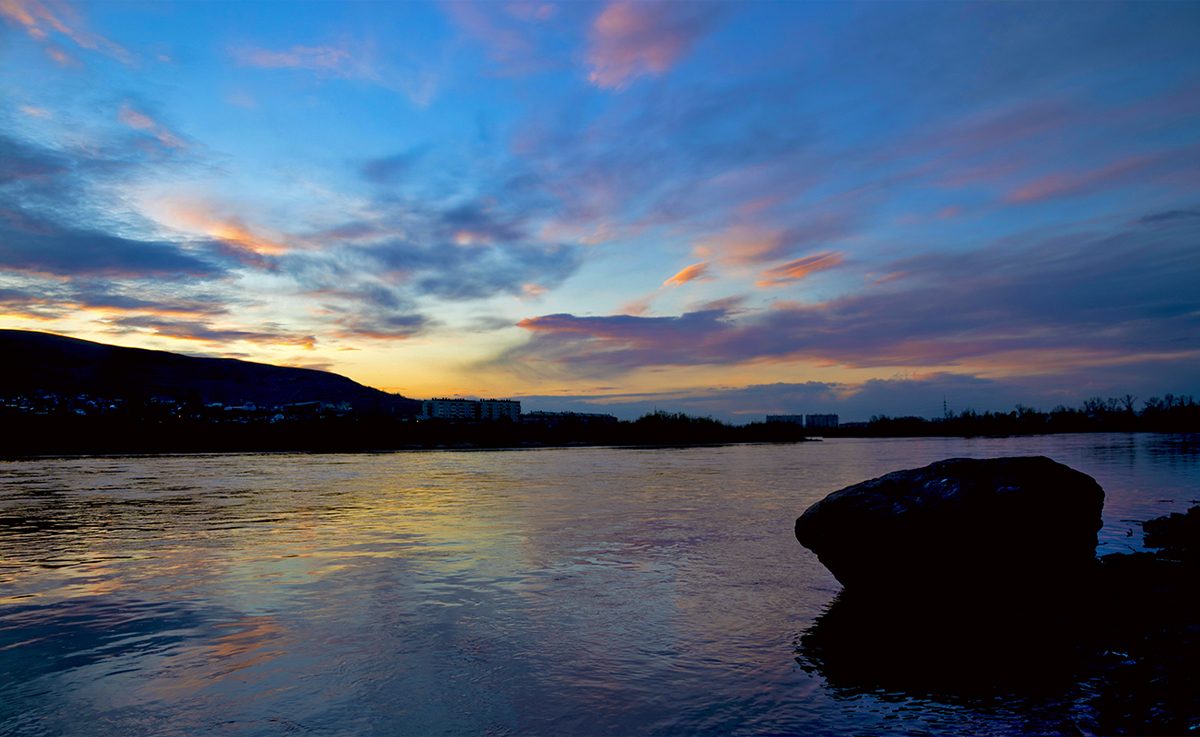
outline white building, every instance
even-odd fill
[[[479,402],[479,418],[483,420],[494,420],[507,419],[513,422],[520,422],[521,418],[520,402],[515,400],[491,399],[484,399]]]
[[[836,414],[809,414],[805,416],[805,428],[838,428],[839,424],[839,416]]]
[[[444,398],[423,401],[421,417],[425,419],[440,419],[469,421],[509,419],[514,422],[520,422],[520,401],[495,399],[475,400]]]

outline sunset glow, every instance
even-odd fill
[[[878,413],[933,415],[950,409],[1070,405],[1091,396],[1200,393],[1200,17],[1195,3],[711,3],[705,2],[181,3],[166,5],[0,0],[0,327],[51,332],[108,343],[326,369],[415,398],[458,395],[520,398],[526,410],[604,411],[630,418],[653,407],[750,420],[755,413],[836,412],[853,421]]]

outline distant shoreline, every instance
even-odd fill
[[[756,423],[736,427],[710,419],[658,413],[633,422],[597,424],[567,422],[551,427],[502,421],[471,423],[402,420],[386,416],[343,416],[280,422],[209,422],[188,418],[116,418],[19,414],[4,417],[12,439],[0,450],[0,458],[22,457],[287,452],[306,453],[385,452],[405,450],[486,450],[585,447],[693,447],[753,443],[791,443],[807,441],[803,429],[795,425]]]
[[[948,438],[999,438],[1029,436],[1033,433],[1001,435],[830,435],[772,439],[699,441],[593,442],[574,440],[558,442],[523,441],[502,443],[456,442],[405,443],[388,445],[352,444],[345,438],[338,442],[310,438],[310,444],[305,446],[285,447],[260,438],[258,447],[238,446],[228,442],[217,447],[187,447],[174,444],[168,439],[139,447],[117,441],[90,447],[54,447],[49,443],[36,447],[28,441],[9,445],[0,451],[0,462],[45,459],[198,456],[229,455],[300,455],[379,454],[440,451],[453,452],[527,451],[585,448],[631,449],[636,450],[709,448],[743,445],[785,445],[846,438],[855,439]],[[1126,434],[1194,435],[1194,432],[1097,430],[1081,432],[1036,433],[1040,435],[1090,435],[1099,433]]]

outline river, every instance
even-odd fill
[[[751,734],[774,733],[1003,734],[1061,730],[1063,724],[1087,723],[1089,706],[1073,692],[1037,700],[1004,698],[976,704],[919,693],[850,693],[799,666],[795,643],[840,590],[837,581],[793,538],[793,522],[809,505],[845,485],[945,458],[1045,455],[1095,477],[1107,492],[1100,553],[1141,549],[1140,520],[1185,510],[1200,497],[1200,436],[1196,435],[1094,434],[1006,438],[836,439],[802,444],[660,449],[598,448],[328,455],[270,454],[42,459],[0,462],[0,735],[270,735]]]

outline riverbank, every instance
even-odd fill
[[[138,454],[262,452],[359,452],[401,450],[465,449],[511,449],[549,447],[646,447],[701,446],[737,443],[792,443],[806,440],[803,427],[782,423],[753,423],[736,426],[709,419],[659,412],[632,422],[603,423],[563,422],[553,426],[505,421],[462,423],[435,420],[417,421],[377,415],[347,415],[278,421],[216,422],[183,417],[113,418],[64,415],[16,415],[9,417],[10,440],[0,452],[5,457]]]

